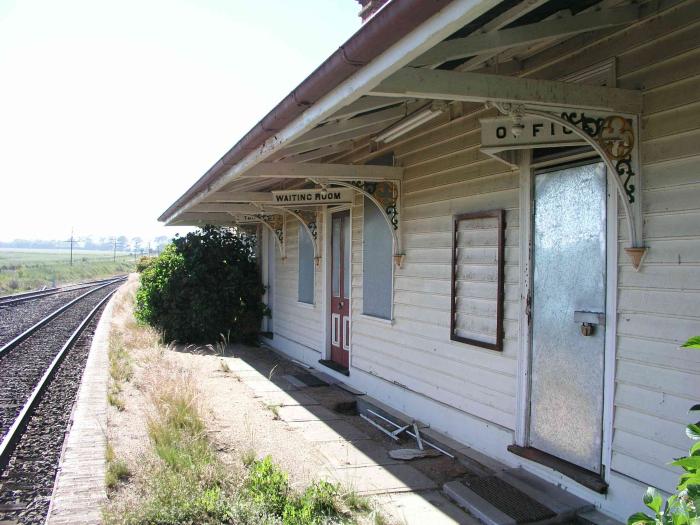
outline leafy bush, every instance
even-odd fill
[[[651,516],[639,511],[628,518],[628,525],[700,525],[700,421],[689,424],[686,428],[686,435],[695,442],[690,448],[689,455],[677,459],[670,464],[681,467],[684,471],[677,486],[677,492],[669,497],[665,502],[661,493],[653,487],[648,488],[643,498],[644,504],[655,513]],[[689,339],[682,347],[700,349],[700,335]],[[690,408],[691,413],[700,411],[700,404],[696,404]]]
[[[141,256],[137,262],[136,265],[136,270],[138,273],[142,273],[144,271],[154,262],[155,258],[156,257],[142,256]]]
[[[141,273],[141,285],[137,295],[136,318],[162,331],[167,341],[176,340],[183,342],[213,342],[223,333],[230,333],[232,340],[251,342],[256,338],[266,308],[262,301],[264,289],[260,279],[254,255],[254,239],[242,234],[235,233],[229,229],[207,226],[182,238],[178,237]]]

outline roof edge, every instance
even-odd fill
[[[163,213],[157,218],[161,222],[166,222],[183,206],[212,182],[222,171],[234,165],[248,153],[254,150],[300,115],[322,97],[382,53],[387,48],[411,32],[428,19],[449,5],[453,0],[395,0],[390,2],[380,10],[264,117],[218,161]]]

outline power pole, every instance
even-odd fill
[[[70,266],[74,265],[73,264],[73,249],[74,235],[73,228],[71,229],[70,246]]]
[[[113,237],[113,262],[117,261],[116,260],[116,252],[117,240],[117,236]]]

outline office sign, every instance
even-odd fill
[[[510,116],[481,119],[481,139],[482,149],[488,149],[492,151],[549,147],[577,145],[584,143],[582,139],[572,131],[560,124],[536,117],[522,117],[523,127],[516,136],[513,132],[513,120]]]
[[[272,204],[276,206],[325,205],[331,204],[352,203],[353,199],[354,190],[347,188],[330,188],[326,190],[322,189],[292,190],[278,191],[272,191]]]

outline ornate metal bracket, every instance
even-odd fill
[[[635,115],[608,114],[599,112],[551,112],[513,104],[494,104],[501,112],[514,117],[514,126],[517,125],[517,118],[525,115],[539,117],[559,124],[581,138],[595,150],[606,164],[621,198],[627,220],[629,237],[631,246],[625,249],[631,260],[635,270],[639,270],[647,248],[643,245],[641,203],[641,189],[639,137],[639,118]]]
[[[298,220],[309,235],[312,240],[314,251],[314,259],[317,266],[320,264],[320,251],[318,245],[317,209],[302,209],[276,208],[277,209],[290,214]]]
[[[395,181],[354,181],[350,182],[342,181],[327,181],[331,184],[350,188],[354,189],[371,200],[379,209],[386,220],[392,234],[393,240],[393,256],[396,265],[400,267],[403,262],[404,256],[402,249],[401,242],[399,212],[400,214],[400,181]]]
[[[637,200],[635,194],[636,188],[633,178],[637,176],[633,167],[633,161],[632,154],[635,147],[635,140],[634,123],[632,119],[618,115],[611,115],[606,117],[585,115],[585,113],[569,112],[563,112],[560,117],[572,125],[580,129],[601,146],[607,160],[614,165],[614,171],[621,180],[624,192],[624,196],[631,205]]]
[[[286,259],[286,220],[284,214],[260,214],[260,220],[273,234],[281,254],[282,259]]]
[[[314,250],[314,260],[317,267],[320,265],[321,257],[321,252],[318,245],[318,211],[315,209],[298,209],[288,211],[299,220],[306,230],[312,239]]]

